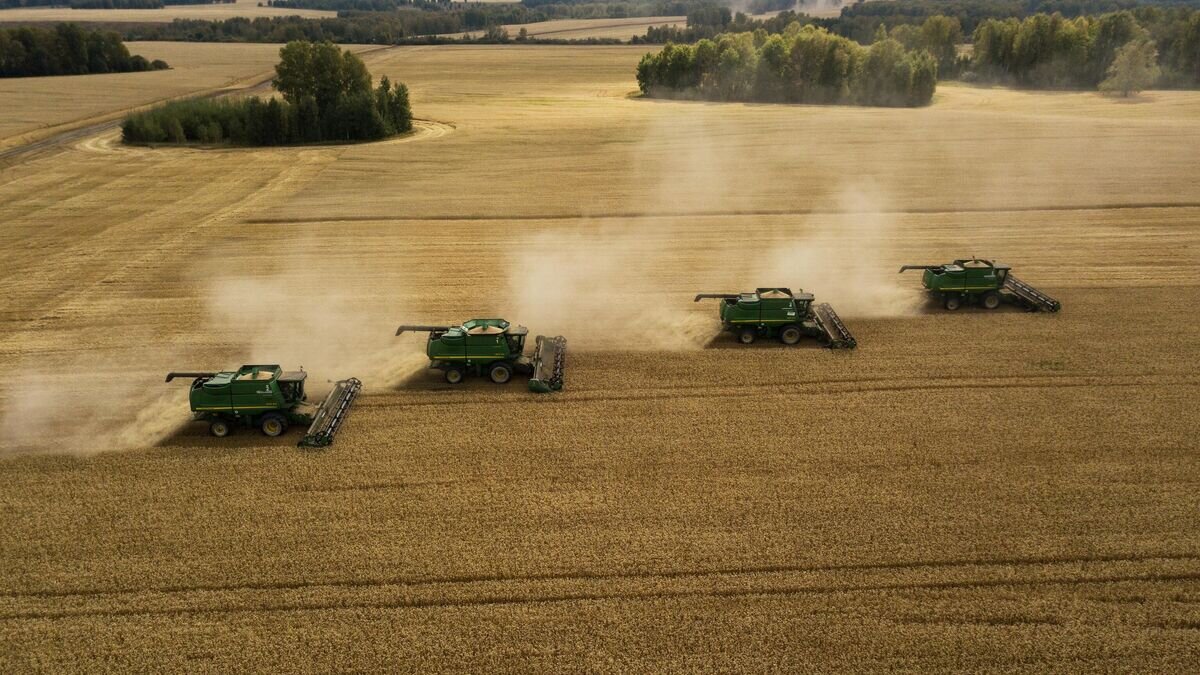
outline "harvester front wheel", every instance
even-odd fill
[[[944,306],[946,310],[954,311],[960,308],[961,304],[961,299],[956,295],[947,295],[944,300]]]
[[[1001,298],[998,292],[993,291],[989,291],[982,297],[982,304],[985,308],[990,310],[995,309],[1001,304]]]
[[[263,416],[260,422],[260,427],[263,433],[269,437],[277,437],[283,434],[287,429],[287,420],[282,416],[274,413],[270,413]]]
[[[209,430],[210,434],[215,437],[220,438],[228,436],[230,432],[230,427],[228,423],[222,420],[215,420],[210,423]]]
[[[748,345],[754,343],[757,337],[757,334],[755,330],[751,328],[745,328],[740,331],[738,335],[738,341],[742,344]]]
[[[453,367],[445,370],[444,376],[446,381],[451,384],[458,384],[462,382],[464,378],[464,373],[461,368]]]
[[[489,370],[489,377],[494,383],[501,384],[505,384],[511,379],[512,373],[512,369],[508,364],[501,362],[497,362],[492,365]]]
[[[802,335],[800,328],[797,326],[789,325],[783,327],[778,334],[781,342],[787,345],[794,345],[800,342]]]

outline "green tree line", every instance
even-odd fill
[[[692,96],[709,100],[855,104],[875,106],[920,106],[930,103],[936,87],[937,65],[932,55],[923,50],[907,50],[897,40],[885,39],[866,47],[816,26],[793,23],[780,34],[768,35],[763,29],[752,33],[726,33],[714,40],[702,39],[694,45],[668,44],[662,51],[645,55],[637,67],[637,80],[643,93],[650,96]]]
[[[1085,16],[1069,19],[1059,15],[1038,14],[1022,19],[986,20],[975,30],[972,72],[977,78],[1041,88],[1096,88],[1108,78],[1121,50],[1128,46],[1146,44],[1129,53],[1152,57],[1140,80],[1144,86],[1200,87],[1200,10],[1145,8],[1152,11],[1118,12],[1095,17]],[[1128,71],[1134,64],[1128,61],[1121,70]]]
[[[407,88],[402,84],[393,85],[385,76],[373,90],[371,76],[359,57],[332,44],[297,41],[282,47],[273,85],[283,98],[273,97],[266,101],[253,97],[237,100],[215,99],[197,99],[175,102],[126,117],[122,125],[123,140],[128,143],[191,143],[269,146],[309,143],[377,140],[412,129],[412,115]]]
[[[0,30],[0,77],[30,77],[158,70],[169,68],[168,64],[160,60],[149,61],[140,55],[131,55],[118,34],[112,32],[83,29],[74,24],[62,23],[51,29],[24,27]]]

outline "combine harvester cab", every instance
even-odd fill
[[[486,375],[496,384],[508,383],[514,373],[530,376],[529,390],[543,394],[561,390],[564,382],[566,339],[561,336],[552,337],[536,336],[533,354],[527,356],[524,352],[529,331],[526,327],[514,325],[503,319],[472,319],[459,326],[402,325],[396,331],[397,336],[407,332],[429,332],[426,351],[430,361],[430,368],[442,371],[447,382],[454,384],[461,383],[468,374],[478,376]]]
[[[694,301],[705,299],[720,299],[719,312],[724,330],[732,332],[742,344],[751,344],[761,337],[776,337],[785,344],[795,345],[805,336],[813,337],[829,348],[855,348],[857,342],[829,303],[814,303],[814,296],[801,291],[794,293],[788,288],[771,288],[759,288],[754,292],[732,294],[714,293],[696,294]]]
[[[940,300],[945,308],[952,311],[967,303],[977,303],[988,309],[996,309],[1003,301],[1019,305],[1030,311],[1058,312],[1062,305],[1056,300],[1017,278],[1011,272],[1011,266],[984,259],[957,259],[953,263],[938,265],[905,265],[900,268],[901,273],[911,269],[923,269],[923,287]]]
[[[297,446],[311,448],[322,448],[332,444],[362,386],[360,381],[354,378],[338,381],[319,407],[308,403],[305,388],[307,374],[304,370],[285,372],[276,364],[245,365],[235,371],[215,372],[172,372],[167,374],[166,383],[178,378],[193,378],[189,398],[194,420],[208,422],[210,433],[217,437],[226,437],[235,426],[258,428],[268,437],[282,436],[292,424],[304,424],[310,427]]]

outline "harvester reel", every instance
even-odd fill
[[[352,405],[362,388],[362,382],[355,377],[336,382],[329,394],[313,416],[313,422],[302,440],[298,443],[298,447],[313,448],[323,448],[332,444],[336,434],[345,420]]]

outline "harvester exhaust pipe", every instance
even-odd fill
[[[447,332],[452,327],[446,326],[414,325],[402,325],[397,328],[395,335],[398,336],[406,332]]]
[[[312,423],[306,434],[298,444],[298,447],[309,448],[326,448],[333,443],[334,437],[345,420],[351,406],[362,388],[362,382],[355,377],[337,382],[314,415]]]
[[[533,373],[529,383],[530,390],[539,393],[548,393],[561,390],[564,383],[566,340],[563,336],[548,337],[542,336],[537,336],[535,350],[532,362]]]
[[[213,378],[218,373],[210,372],[178,372],[172,371],[167,374],[165,382],[170,383],[173,379],[180,378]]]

